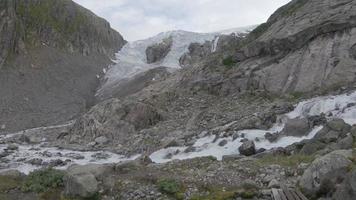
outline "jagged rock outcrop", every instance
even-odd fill
[[[231,59],[231,61],[235,63],[246,59],[246,57],[243,53],[238,51],[240,45],[246,36],[248,34],[242,33],[237,34],[233,33],[229,35],[217,35],[213,41],[207,41],[203,44],[197,43],[193,43],[188,47],[188,52],[183,55],[180,59],[180,65],[183,67],[187,67],[201,64],[205,60],[214,60],[213,64],[219,65],[221,63],[226,59]],[[214,55],[218,53],[218,56]]]
[[[158,62],[165,58],[171,49],[173,43],[173,39],[170,37],[169,37],[165,39],[160,43],[156,44],[147,47],[146,52],[147,63],[149,64]]]
[[[87,110],[93,103],[95,91],[99,83],[96,76],[102,73],[102,69],[110,64],[114,55],[125,43],[121,35],[111,28],[108,22],[70,0],[2,0],[0,6],[0,124],[6,127],[4,131],[11,131],[60,123],[68,120]]]
[[[81,117],[76,121],[66,139],[70,144],[88,144],[95,141],[99,137],[107,137],[109,146],[113,146],[119,150],[125,152],[127,148],[119,148],[123,146],[126,147],[135,146],[131,149],[140,148],[140,147],[135,138],[138,138],[138,134],[141,130],[149,128],[155,125],[163,119],[163,117],[159,110],[147,104],[139,102],[126,102],[116,99],[110,99],[93,107],[90,111]]]
[[[212,42],[207,41],[203,44],[197,43],[191,43],[188,48],[188,52],[183,55],[180,59],[179,61],[181,67],[185,67],[193,65],[194,63],[198,63],[202,61],[202,60],[206,58],[206,56],[210,55],[210,54],[212,50]]]

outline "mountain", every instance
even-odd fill
[[[204,34],[181,31],[171,31],[145,40],[128,43],[122,42],[117,47],[96,41],[87,45],[91,51],[84,50],[81,45],[68,48],[64,45],[59,45],[64,35],[49,30],[50,45],[28,46],[28,42],[11,42],[5,44],[15,44],[15,59],[7,59],[0,73],[7,82],[16,81],[14,85],[1,86],[0,92],[9,91],[0,98],[14,97],[0,106],[5,112],[2,120],[12,119],[20,127],[25,124],[7,113],[13,110],[23,118],[37,120],[44,116],[48,118],[44,126],[9,134],[0,132],[0,199],[84,199],[191,199],[288,199],[293,195],[294,199],[341,200],[356,200],[355,146],[356,142],[356,93],[355,89],[356,0],[292,0],[273,14],[267,21],[252,30],[229,34],[213,33]],[[22,94],[37,94],[36,99],[25,99],[28,105],[49,106],[41,109],[37,116],[20,106],[13,107],[11,103],[23,98]],[[95,30],[96,23],[87,28],[74,31],[85,35]],[[60,123],[68,113],[74,113],[71,121]],[[86,105],[88,109],[70,110],[72,103],[78,107]],[[110,49],[119,48],[124,45],[113,59]],[[49,33],[46,27],[36,32],[38,36]],[[37,2],[35,8],[41,8],[43,1],[20,1],[30,3]],[[51,101],[46,91],[52,91],[56,101]],[[36,85],[27,84],[26,80],[36,81],[44,80]],[[108,26],[100,38],[112,31]],[[13,78],[10,72],[18,73],[20,77]],[[83,8],[64,0],[79,10]],[[58,77],[63,78],[54,87]],[[2,20],[8,24],[12,20]]]
[[[143,40],[131,42],[127,43],[116,55],[116,64],[111,66],[106,71],[103,83],[100,89],[98,90],[97,95],[99,99],[106,99],[113,96],[116,90],[120,90],[120,85],[124,80],[153,68],[162,66],[170,68],[170,71],[178,69],[182,67],[182,63],[180,63],[180,58],[189,51],[189,47],[192,43],[201,45],[200,44],[213,41],[218,35],[228,35],[234,33],[246,33],[256,26],[247,26],[249,27],[244,27],[210,33],[198,33],[179,30],[175,31],[164,32],[150,38]],[[155,45],[162,46],[161,42],[168,39],[171,40],[171,45],[167,46],[167,52],[163,55],[159,55],[165,52],[157,52],[152,51],[153,56],[161,57],[161,58],[152,62],[148,62],[149,58],[147,54],[147,50],[152,48]],[[213,51],[214,48],[212,44],[209,44],[209,48]]]
[[[101,73],[103,68],[109,65],[116,52],[126,43],[120,34],[111,28],[108,22],[98,17],[90,11],[69,0],[1,0],[0,5],[0,89],[0,123],[5,132],[59,123],[72,119],[80,113],[85,111],[93,102],[95,90],[98,86],[99,82],[96,76]]]

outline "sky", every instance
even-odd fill
[[[126,40],[131,41],[148,38],[162,32],[173,30],[182,30],[198,32],[211,32],[240,27],[259,24],[265,22],[272,13],[281,6],[289,2],[291,0],[73,0],[77,3],[89,9],[99,16],[104,18],[110,22],[111,26],[122,34]]]

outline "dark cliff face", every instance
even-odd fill
[[[125,42],[120,34],[111,28],[109,23],[103,19],[98,17],[88,10],[69,0],[2,0],[0,6],[0,14],[2,18],[0,25],[2,43],[0,45],[0,49],[4,50],[8,53],[3,53],[2,60],[11,60],[11,56],[15,56],[28,50],[44,45],[60,49],[70,53],[78,53],[83,55],[98,54],[102,54],[111,57],[122,47]]]
[[[92,105],[96,89],[99,83],[97,76],[101,74],[104,67],[109,65],[114,55],[126,42],[120,34],[111,28],[108,22],[70,0],[1,0],[0,5],[0,110],[0,124],[5,125],[5,131],[11,131],[34,127],[60,123],[73,118],[84,111]]]

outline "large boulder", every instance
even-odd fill
[[[71,167],[67,170],[67,174],[64,179],[65,187],[64,191],[66,196],[75,197],[89,198],[96,194],[99,190],[99,181],[102,180],[115,170],[114,169],[113,166],[102,165],[92,164],[88,164],[90,165],[80,166],[76,165]]]
[[[352,200],[356,199],[356,171],[352,171],[345,176],[345,180],[335,188],[335,191],[332,196],[332,199],[341,200]]]
[[[346,137],[347,137],[347,132],[348,134],[351,130],[351,126],[350,125],[345,123],[344,120],[340,119],[333,119],[326,124],[326,126],[315,135],[315,139],[325,143],[337,142],[337,141]]]
[[[299,184],[303,191],[311,196],[315,196],[318,192],[319,193],[322,187],[322,184],[327,183],[335,183],[339,177],[339,175],[346,174],[348,166],[352,163],[349,158],[352,157],[352,150],[339,150],[330,153],[322,157],[318,158],[314,161],[312,163],[305,171],[299,182]]]
[[[286,136],[290,136],[301,137],[306,135],[310,132],[311,128],[310,128],[308,120],[304,118],[297,118],[295,119],[288,119],[283,130],[282,131]]]
[[[252,141],[246,141],[239,147],[239,151],[241,155],[250,156],[256,154],[255,143]]]
[[[334,131],[340,132],[345,134],[346,133],[350,132],[351,128],[351,126],[349,124],[345,123],[346,122],[342,119],[334,119],[332,120],[327,123],[327,127]]]
[[[170,51],[173,43],[173,41],[171,37],[164,39],[161,43],[155,44],[148,47],[147,47],[146,51],[147,63],[149,64],[158,62],[164,59]]]

